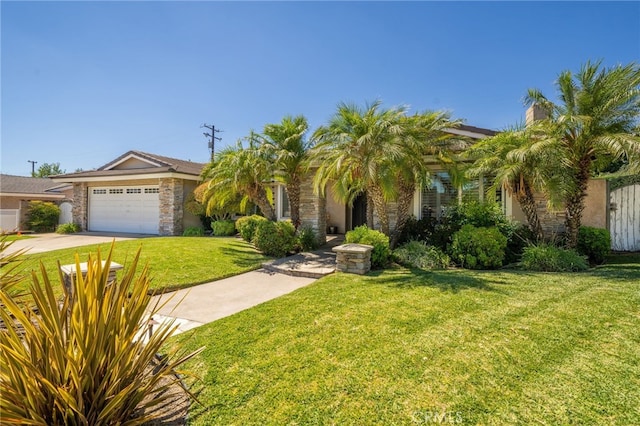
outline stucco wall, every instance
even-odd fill
[[[599,228],[608,229],[608,210],[609,206],[608,199],[608,181],[601,179],[594,179],[589,181],[588,188],[588,194],[585,200],[585,210],[583,211],[582,224],[585,226],[589,226]]]
[[[343,203],[339,202],[334,199],[333,194],[330,188],[327,188],[326,199],[327,222],[327,226],[337,226],[337,233],[345,233],[347,229],[347,210],[349,210]]]
[[[185,208],[188,196],[188,195],[192,193],[194,189],[198,186],[198,183],[193,181],[183,181],[184,187],[183,213],[183,223],[184,229],[191,227],[203,227],[202,223],[199,217],[191,213]]]
[[[606,180],[597,179],[593,179],[588,182],[587,195],[585,199],[585,207],[582,218],[582,225],[606,229],[608,228],[608,185]],[[564,227],[565,215],[564,211],[549,212],[547,208],[547,202],[544,196],[537,193],[535,197],[538,209],[538,214],[546,236],[551,237],[564,232]],[[515,198],[510,195],[506,197],[506,210],[507,216],[522,223],[527,223],[526,218]]]

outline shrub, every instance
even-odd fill
[[[211,223],[214,236],[231,236],[236,234],[235,223],[233,220],[219,220]]]
[[[435,230],[436,220],[432,217],[428,216],[418,220],[412,216],[407,220],[397,244],[401,245],[404,243],[416,240],[419,241],[430,241]]]
[[[505,263],[510,264],[519,262],[524,249],[533,242],[535,241],[535,236],[528,226],[513,221],[508,227],[504,227],[503,235],[507,236],[507,246],[505,254]]]
[[[577,252],[583,255],[586,255],[590,263],[594,265],[604,263],[606,256],[611,252],[611,238],[608,230],[599,228],[582,226],[579,229],[577,245]]]
[[[393,253],[398,262],[408,267],[413,267],[423,269],[446,269],[450,263],[450,257],[437,247],[431,246],[422,241],[411,241],[394,250]]]
[[[60,224],[56,229],[56,233],[63,234],[67,234],[79,232],[81,231],[81,229],[79,225],[72,223],[68,223],[66,224]]]
[[[496,227],[484,228],[478,228],[472,225],[467,224],[454,234],[451,249],[452,258],[462,266],[471,269],[489,269],[501,267],[505,256],[505,251],[507,243],[507,239]]]
[[[534,271],[557,272],[568,272],[583,271],[589,268],[585,256],[581,256],[574,250],[565,249],[546,244],[539,244],[530,246],[525,248],[522,256],[521,267],[526,270]]]
[[[264,217],[257,215],[252,215],[250,216],[245,216],[237,219],[235,225],[238,231],[244,240],[252,243],[256,229],[259,223],[264,222],[269,220]]]
[[[54,287],[41,264],[42,281],[34,274],[30,288],[33,304],[27,305],[4,291],[0,291],[0,315],[7,329],[0,333],[0,365],[2,388],[0,395],[0,411],[7,422],[18,424],[76,424],[94,425],[119,424],[138,425],[149,421],[153,414],[143,414],[141,410],[167,403],[163,394],[172,386],[181,383],[175,372],[176,367],[192,357],[195,353],[176,359],[175,354],[166,357],[162,363],[156,357],[178,325],[166,322],[155,328],[153,334],[143,341],[140,337],[148,334],[148,318],[157,313],[159,305],[151,305],[150,282],[147,266],[136,273],[140,250],[136,255],[121,280],[108,281],[113,247],[102,265],[100,253],[95,257],[89,256],[86,276],[76,276],[73,294],[66,291],[61,301],[54,295]],[[76,268],[80,268],[80,260],[76,254]]]
[[[511,223],[504,214],[500,206],[494,202],[489,202],[469,201],[447,207],[441,219],[440,223],[436,225],[430,242],[444,250],[451,244],[453,235],[465,225],[472,225],[478,228],[495,227],[508,239],[510,239],[513,228]]]
[[[263,221],[258,221],[253,240],[253,244],[265,255],[277,257],[283,257],[293,249],[295,242],[295,229],[291,222],[286,221],[276,222],[265,220]]]
[[[203,228],[195,226],[191,226],[193,227],[187,227],[183,232],[183,236],[188,237],[200,236],[204,236],[204,232]]]
[[[373,268],[382,268],[389,262],[390,254],[389,237],[379,231],[369,229],[366,225],[362,225],[346,233],[345,238],[346,243],[368,244],[374,247],[371,254],[371,263]]]
[[[317,237],[313,229],[309,226],[304,226],[299,228],[298,227],[296,238],[296,247],[301,251],[311,251],[316,250],[319,246]]]
[[[29,204],[27,218],[27,226],[32,230],[38,232],[47,232],[54,231],[58,223],[60,212],[60,208],[52,202],[32,201]]]

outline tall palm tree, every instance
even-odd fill
[[[203,198],[204,204],[208,206],[208,210],[215,206],[221,206],[236,199],[238,193],[243,196],[243,205],[249,200],[259,207],[264,216],[271,220],[276,220],[276,214],[272,203],[273,195],[268,184],[272,180],[274,169],[272,160],[260,147],[253,132],[247,139],[249,145],[245,148],[240,140],[235,147],[228,147],[218,152],[215,159],[203,173],[203,180],[207,181],[208,186]]]
[[[341,103],[327,125],[319,127],[314,133],[313,138],[317,143],[313,151],[314,162],[318,168],[314,178],[314,188],[322,194],[328,183],[333,181],[334,194],[350,205],[358,195],[366,192],[368,198],[367,207],[368,226],[372,228],[373,207],[377,212],[382,232],[389,235],[389,220],[386,202],[387,195],[393,186],[392,177],[389,173],[383,173],[384,165],[398,157],[398,153],[391,141],[400,135],[402,130],[400,119],[405,113],[405,108],[382,109],[380,100],[362,107],[352,104]]]
[[[528,104],[541,106],[548,116],[531,126],[535,141],[530,148],[530,152],[552,151],[567,173],[565,202],[567,243],[568,247],[576,247],[578,231],[581,224],[588,182],[594,171],[594,165],[604,158],[611,162],[625,157],[631,167],[640,168],[640,138],[634,134],[640,115],[640,68],[636,63],[608,68],[601,67],[601,62],[587,62],[575,75],[569,71],[561,72],[556,83],[559,101],[553,103],[537,89],[529,89],[524,101]]]
[[[265,125],[263,132],[263,146],[273,158],[276,171],[275,178],[284,183],[291,209],[291,221],[297,229],[300,224],[300,188],[303,177],[306,171],[305,163],[311,143],[305,140],[305,135],[308,129],[308,123],[304,115],[293,116],[285,116],[280,123]]]
[[[528,147],[529,139],[524,128],[514,128],[482,140],[478,142],[464,154],[469,158],[474,159],[474,163],[466,170],[470,177],[487,176],[494,178],[489,190],[504,188],[515,197],[526,217],[529,228],[538,241],[543,240],[543,232],[534,195],[535,191],[548,183],[547,175],[544,167],[545,163],[530,155],[523,157],[519,154]]]
[[[391,235],[390,245],[394,247],[398,241],[407,222],[411,215],[409,208],[416,190],[429,182],[431,173],[426,162],[427,156],[438,162],[449,159],[452,151],[452,143],[458,138],[445,130],[457,127],[461,123],[450,119],[450,114],[439,111],[428,111],[410,116],[406,116],[401,119],[402,135],[392,140],[392,144],[397,145],[395,150],[399,153],[393,161],[387,164],[390,173],[395,179],[395,187],[396,191],[393,197],[397,203],[396,225]]]

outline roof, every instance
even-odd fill
[[[499,133],[499,132],[492,130],[473,126],[465,125],[459,125],[457,128],[461,130],[469,131],[470,132],[482,134],[488,136],[494,136]]]
[[[0,174],[0,191],[3,195],[12,194],[31,194],[50,195],[53,193],[60,193],[62,186],[49,178],[38,178],[21,176],[17,176],[4,174]]]
[[[56,182],[73,181],[79,181],[86,178],[121,178],[128,176],[134,176],[142,178],[142,175],[156,175],[160,174],[176,176],[176,174],[186,177],[199,178],[200,174],[206,163],[200,163],[168,157],[139,151],[133,150],[127,152],[115,159],[95,170],[78,172],[69,174],[57,175],[53,178]]]

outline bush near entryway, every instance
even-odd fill
[[[60,209],[55,203],[39,201],[30,201],[28,208],[27,220],[26,223],[29,229],[38,232],[51,232],[55,230],[60,216]]]
[[[499,231],[497,227],[483,228],[478,228],[472,225],[467,224],[454,234],[450,250],[453,260],[457,262],[460,266],[471,269],[494,269],[502,266],[505,255],[505,251],[507,244],[507,238]]]
[[[274,222],[266,220],[258,222],[253,239],[253,243],[257,249],[267,256],[282,257],[286,255],[293,250],[295,242],[295,227],[288,221]]]
[[[253,214],[255,215],[241,217],[237,219],[235,225],[238,231],[244,240],[248,242],[253,242],[254,234],[259,223],[263,222],[268,221],[265,217]]]
[[[372,268],[382,268],[388,264],[391,253],[389,242],[389,237],[377,230],[369,229],[366,225],[362,225],[346,233],[345,238],[346,243],[364,244],[373,246],[373,249],[371,253],[371,264]]]

